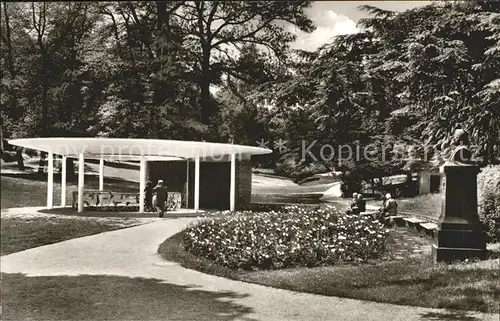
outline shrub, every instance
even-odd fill
[[[347,262],[364,262],[371,259],[379,258],[385,249],[385,242],[388,232],[380,222],[367,217],[342,215],[333,208],[318,209],[293,205],[278,211],[255,213],[249,211],[232,213],[222,212],[187,228],[183,235],[183,243],[187,251],[195,255],[205,257],[219,264],[235,269],[276,269],[303,266],[309,267]]]
[[[249,211],[254,213],[259,212],[271,212],[269,211],[281,212],[291,205],[292,204],[280,203],[250,203],[245,206],[241,206],[241,209],[248,212]],[[301,206],[307,207],[311,207],[311,211],[312,210],[320,209],[321,205],[315,204],[301,204]]]
[[[484,168],[478,177],[478,188],[479,210],[479,215],[488,236],[490,242],[496,242],[500,241],[500,166],[490,167]]]
[[[316,174],[327,173],[325,172],[330,172],[330,170],[326,168],[326,166],[320,163],[314,163],[305,165],[301,168],[295,169],[297,170],[293,173],[293,177],[295,182],[299,182],[306,178],[310,177]]]
[[[278,164],[274,171],[276,175],[292,178],[297,182],[314,175],[331,171],[323,164],[319,163],[315,163],[307,164],[303,162],[297,162],[294,160],[288,158]]]
[[[278,164],[274,170],[275,174],[280,176],[287,177],[293,177],[293,174],[295,170],[299,165],[295,160],[288,158],[287,158]]]

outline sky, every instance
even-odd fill
[[[359,20],[369,16],[369,14],[358,9],[359,6],[368,4],[383,9],[402,12],[403,11],[420,6],[424,6],[431,3],[431,1],[347,1],[314,1],[310,7],[306,9],[306,13],[313,22],[316,27],[315,31],[311,33],[305,33],[292,26],[288,26],[289,30],[297,34],[297,40],[290,46],[294,49],[301,49],[311,51],[315,50],[322,45],[330,42],[334,36],[344,34],[350,34],[360,31],[356,26]],[[210,90],[214,94],[218,92],[220,88],[216,86],[211,86]]]
[[[369,16],[366,12],[359,10],[358,6],[366,4],[388,10],[397,11],[404,11],[408,9],[429,4],[432,1],[316,1],[312,3],[311,7],[306,9],[306,12],[316,26],[316,30],[311,33],[305,33],[291,26],[290,31],[295,32],[298,37],[296,42],[292,44],[292,48],[312,51],[324,44],[331,42],[332,37],[343,34],[351,34],[360,31],[356,26],[357,22],[361,19]]]

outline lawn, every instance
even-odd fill
[[[28,175],[16,176],[0,175],[1,191],[1,208],[4,209],[17,207],[38,206],[46,206],[47,184],[46,177],[35,174],[26,174]],[[111,178],[105,178],[104,185],[105,190],[109,190],[125,192],[138,192],[139,188],[138,183]],[[98,177],[89,175],[85,177],[85,189],[98,189],[99,186]],[[77,183],[73,181],[67,182],[66,201],[66,205],[71,205],[72,199],[72,192],[77,190]],[[54,205],[60,205],[61,185],[59,180],[54,179]]]
[[[46,215],[37,215],[27,214],[24,218],[22,212],[13,216],[2,213],[1,224],[1,256],[39,246],[50,244],[84,236],[100,233],[142,223],[140,221],[128,218],[121,218],[117,219],[57,217]],[[46,176],[33,173],[22,174],[0,175],[1,191],[1,207],[2,211],[12,208],[20,207],[41,206],[46,205],[47,185]],[[105,188],[117,191],[130,192],[138,190],[138,184],[134,182],[123,181],[117,179],[105,178]],[[85,179],[85,188],[98,189],[98,177],[89,175]],[[77,189],[75,181],[69,181],[67,187],[66,204],[70,206],[72,199],[71,192]],[[61,186],[59,181],[55,179],[54,190],[54,204],[58,205],[60,201]]]
[[[44,245],[51,244],[75,238],[91,235],[122,228],[128,226],[133,226],[141,223],[140,221],[132,219],[106,219],[84,218],[58,218],[49,216],[45,217],[37,217],[23,218],[19,217],[5,218],[1,218],[1,255],[5,255],[16,252]]]
[[[416,216],[424,217],[428,218],[432,221],[437,221],[440,215],[441,211],[441,204],[442,198],[441,194],[428,194],[424,195],[420,195],[415,197],[407,198],[397,198],[396,200],[398,204],[398,211]],[[378,206],[382,206],[382,202],[379,200],[369,200],[367,204]]]
[[[345,265],[311,268],[301,268],[267,271],[253,271],[234,270],[213,263],[205,258],[195,256],[185,251],[181,242],[182,238],[181,232],[166,240],[159,248],[159,253],[167,260],[178,262],[184,266],[207,273],[229,278],[273,287],[332,296],[337,296],[403,305],[415,305],[433,308],[444,308],[490,312],[499,312],[498,302],[500,298],[500,270],[497,261],[491,261],[487,268],[470,268],[465,264],[443,265],[445,264],[434,265],[428,253],[417,253],[416,247],[422,247],[430,242],[409,232],[396,229],[391,232],[388,242],[388,254],[381,260],[373,264],[353,265]]]
[[[73,320],[77,321],[88,320],[216,320],[224,321],[237,320],[250,320],[244,317],[252,312],[251,308],[235,303],[234,298],[241,298],[241,294],[230,292],[211,292],[192,287],[173,284],[151,278],[130,277],[107,275],[49,276],[28,276],[21,274],[10,274],[2,273],[1,297],[2,305],[2,320],[20,321],[25,320]]]
[[[389,261],[371,265],[328,267],[309,269],[300,269],[281,271],[257,272],[241,275],[239,280],[304,292],[310,292],[324,295],[346,297],[372,301],[406,305],[416,305],[425,307],[467,310],[475,310],[485,312],[499,312],[498,305],[500,298],[500,286],[499,282],[500,274],[498,268],[484,269],[465,269],[460,265],[434,265],[429,258],[424,259],[410,258],[400,261]]]

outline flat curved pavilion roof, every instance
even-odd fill
[[[172,140],[148,139],[116,138],[27,138],[25,139],[19,139],[9,140],[9,144],[22,147],[70,157],[78,158],[80,154],[89,159],[98,159],[102,158],[122,160],[139,160],[142,158],[149,160],[161,160],[192,159],[198,157],[221,157],[233,154],[242,155],[249,155],[267,154],[273,152],[269,149],[257,147],[232,144],[205,142]]]

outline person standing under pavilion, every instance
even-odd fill
[[[163,219],[167,198],[168,192],[163,180],[158,180],[158,181],[157,185],[153,188],[153,192],[155,193],[156,204],[155,204],[157,208],[159,211],[159,217]]]

